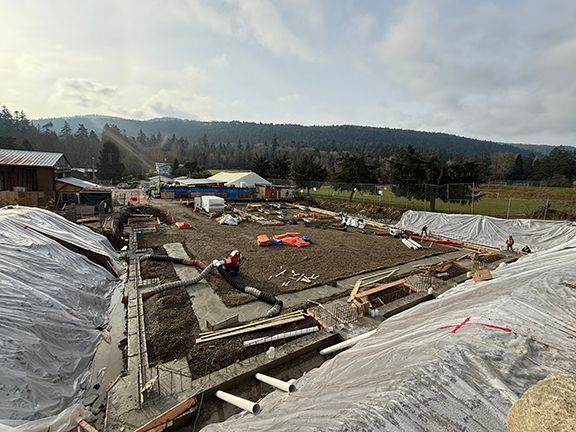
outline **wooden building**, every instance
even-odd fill
[[[56,180],[66,176],[71,170],[71,165],[62,153],[41,152],[29,151],[0,149],[0,204],[17,204],[33,206],[42,206],[55,199]]]

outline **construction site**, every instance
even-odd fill
[[[118,207],[107,219],[78,225],[46,210],[15,206],[0,209],[3,293],[8,308],[0,313],[21,337],[4,335],[2,377],[1,431],[66,430],[106,431],[369,430],[505,430],[512,415],[523,419],[521,394],[551,373],[573,372],[576,284],[573,259],[576,228],[572,222],[520,220],[407,211],[396,222],[329,210],[307,202],[229,202],[213,195],[199,199],[137,199],[129,206]],[[516,238],[515,248],[505,251],[507,236]],[[22,261],[28,263],[27,270],[11,276]],[[31,324],[14,318],[25,312],[31,317]],[[39,287],[35,275],[41,274],[45,283]]]

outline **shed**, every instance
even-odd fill
[[[49,200],[54,199],[56,179],[66,176],[71,170],[71,166],[65,155],[61,153],[0,149],[0,201],[7,203],[15,203],[34,206],[46,204]]]
[[[73,208],[76,217],[93,215],[98,213],[109,213],[112,209],[112,190],[94,183],[72,177],[67,177],[56,180],[56,204],[57,208],[61,209],[65,207],[68,209]]]

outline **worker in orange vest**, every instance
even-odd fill
[[[513,252],[514,238],[510,235],[508,239],[506,240],[507,250],[509,252]]]

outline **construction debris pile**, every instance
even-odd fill
[[[90,367],[96,347],[105,329],[111,292],[119,283],[115,275],[121,271],[118,255],[104,237],[46,210],[23,207],[0,208],[0,290],[2,297],[0,305],[0,419],[15,420],[28,420],[56,414],[79,401],[90,376]],[[4,420],[0,420],[0,430],[3,425]]]

